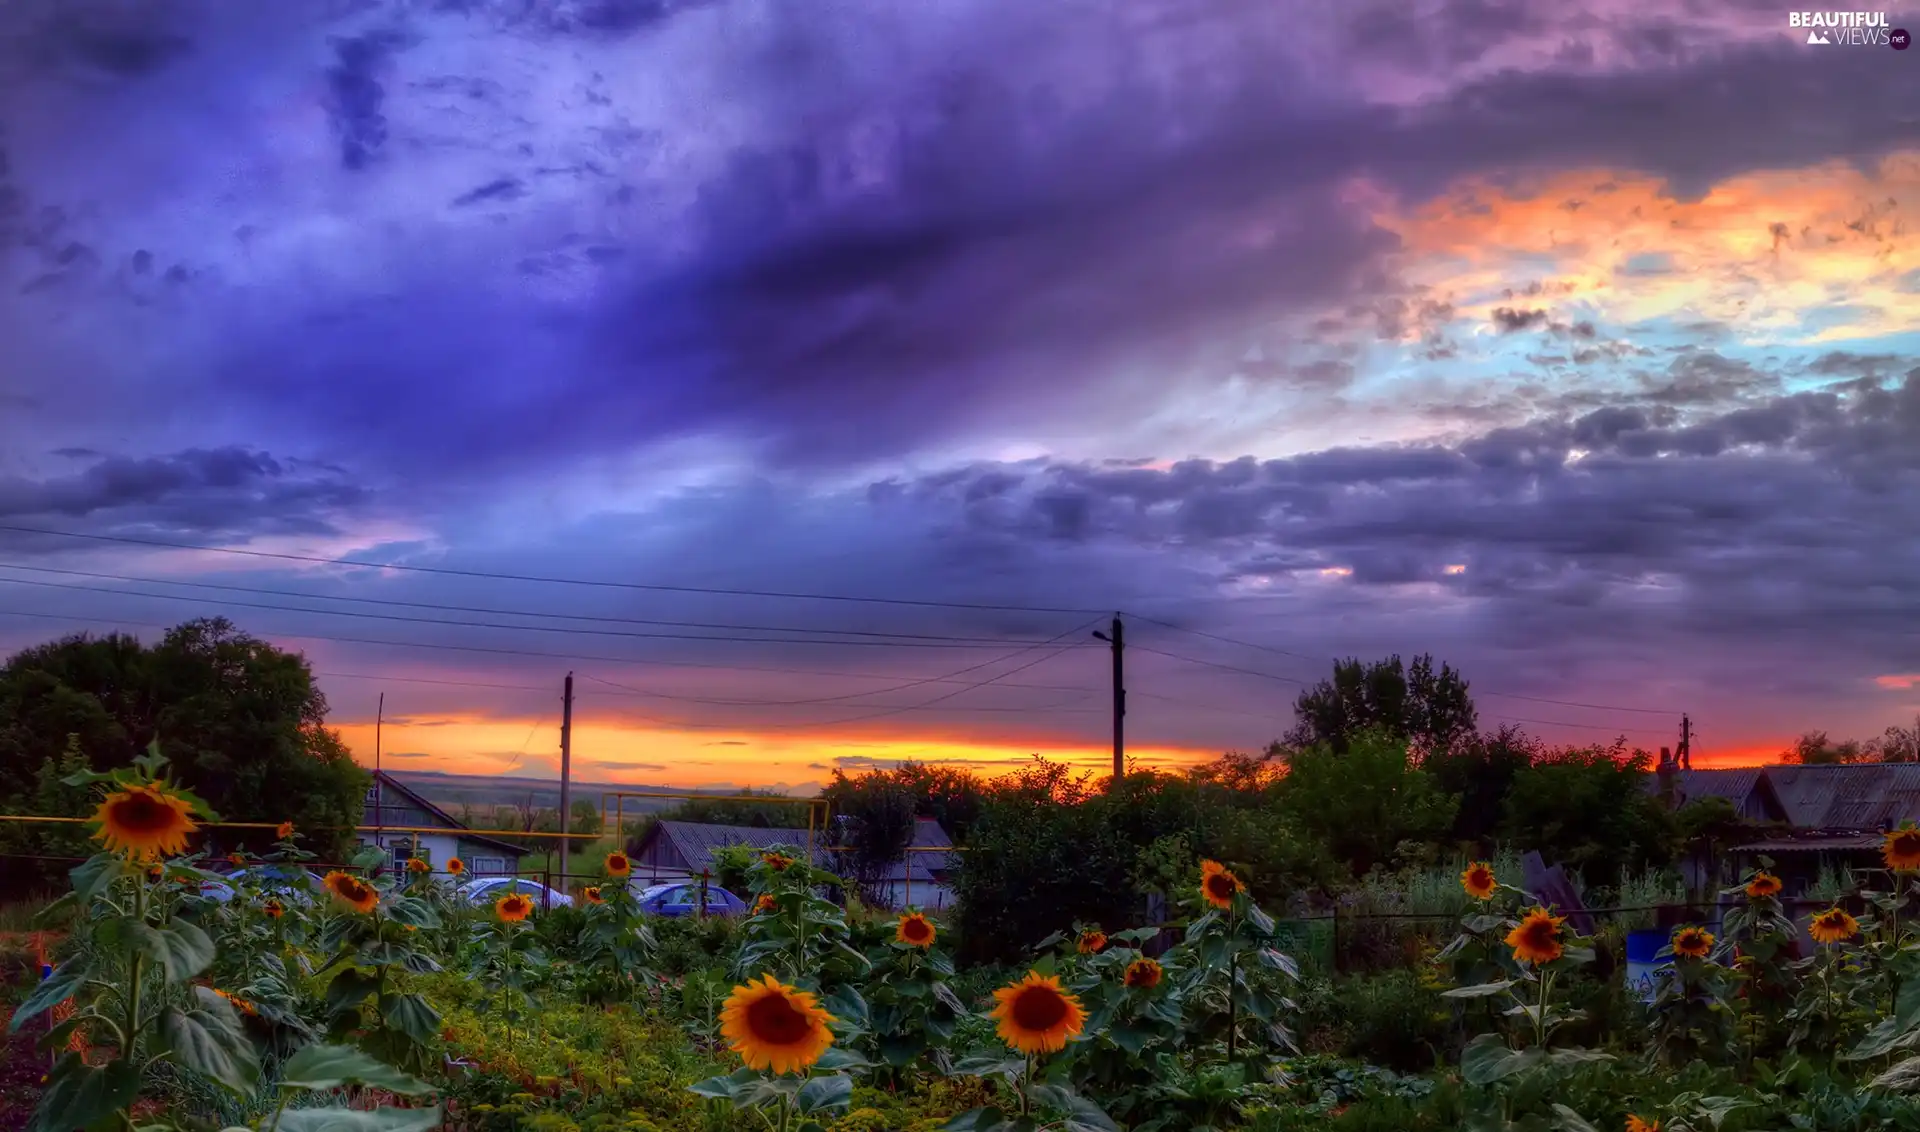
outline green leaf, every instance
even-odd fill
[[[138,1095],[140,1080],[139,1069],[128,1061],[115,1061],[102,1068],[86,1065],[79,1054],[71,1051],[62,1055],[48,1076],[48,1082],[27,1128],[28,1132],[67,1132],[92,1126],[130,1108]]]
[[[441,1016],[418,994],[403,994],[395,996],[388,1001],[384,1011],[384,1018],[390,1026],[404,1033],[415,1042],[423,1046],[431,1043],[440,1031]]]
[[[9,1033],[17,1033],[28,1021],[71,997],[74,991],[87,980],[92,969],[83,954],[65,961],[47,978],[41,981],[14,1011],[9,1027]]]
[[[206,987],[194,987],[195,1005],[187,1010],[169,1006],[161,1015],[159,1028],[160,1040],[181,1066],[207,1077],[238,1093],[248,1092],[259,1079],[260,1068],[254,1047],[245,1034],[238,1014],[229,1002]]]
[[[831,1027],[837,1036],[841,1036],[842,1027],[851,1027],[858,1030],[866,1030],[871,1026],[869,1005],[856,987],[844,984],[827,997],[821,1004],[840,1025]]]
[[[1008,1125],[1006,1115],[997,1107],[988,1106],[974,1109],[951,1118],[939,1128],[938,1132],[999,1132]]]
[[[1555,1117],[1554,1126],[1558,1132],[1599,1132],[1596,1128],[1573,1109],[1561,1103],[1554,1103],[1551,1107]]]
[[[1440,994],[1442,998],[1458,999],[1488,997],[1505,992],[1515,985],[1516,980],[1504,980],[1495,982],[1450,989]]]
[[[441,1126],[442,1120],[439,1107],[423,1109],[381,1108],[369,1111],[359,1111],[340,1108],[291,1109],[281,1113],[277,1124],[268,1126],[275,1132],[433,1132]]]
[[[1544,1060],[1538,1050],[1514,1051],[1508,1048],[1500,1035],[1489,1033],[1478,1035],[1463,1051],[1460,1064],[1462,1077],[1469,1085],[1482,1086],[1510,1077],[1540,1064]]]
[[[1568,1047],[1550,1050],[1546,1055],[1546,1061],[1557,1066],[1573,1066],[1605,1062],[1614,1060],[1614,1055],[1605,1052],[1575,1047]],[[1535,1054],[1539,1051],[1527,1051]]]
[[[134,868],[124,857],[102,853],[91,858],[70,871],[73,893],[78,903],[86,906],[117,881],[134,873]]]
[[[713,1077],[695,1083],[689,1087],[689,1091],[704,1097],[733,1101],[743,1089],[756,1086],[765,1079],[759,1071],[743,1068],[729,1075]]]
[[[873,1067],[871,1062],[853,1050],[836,1046],[828,1049],[815,1065],[820,1069],[829,1071],[865,1069]]]
[[[961,1059],[953,1067],[951,1076],[985,1077],[995,1074],[1016,1075],[1024,1071],[1026,1064],[1025,1059],[1017,1057],[978,1056]]]
[[[342,1045],[312,1044],[299,1049],[283,1066],[280,1087],[292,1089],[325,1090],[349,1084],[367,1085],[401,1095],[421,1095],[432,1091],[432,1086],[383,1062],[356,1048]]]
[[[851,1077],[843,1073],[812,1077],[800,1088],[796,1100],[797,1111],[804,1114],[838,1110],[849,1105],[852,1097],[853,1083]]]
[[[352,967],[340,969],[328,986],[326,994],[326,1006],[329,1013],[336,1014],[354,1009],[378,988],[379,980]]]
[[[1898,1092],[1910,1092],[1920,1087],[1920,1056],[1914,1056],[1897,1063],[1871,1080],[1870,1087]]]
[[[203,972],[217,955],[215,945],[204,931],[189,921],[176,919],[171,926],[162,928],[129,918],[115,918],[101,922],[95,934],[96,938],[125,953],[144,957],[158,966],[165,981],[176,984],[187,982]]]

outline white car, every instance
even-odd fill
[[[458,896],[471,905],[490,905],[502,897],[515,892],[528,896],[533,900],[536,908],[570,906],[573,902],[571,897],[526,878],[516,877],[491,877],[468,882],[455,891]]]

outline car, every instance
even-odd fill
[[[683,917],[693,915],[700,904],[700,885],[694,881],[653,885],[641,890],[636,897],[642,913],[666,917]],[[747,910],[747,904],[742,898],[721,887],[709,884],[706,888],[705,912],[709,915],[741,915]]]
[[[528,878],[516,877],[490,877],[468,882],[456,890],[456,895],[465,902],[474,905],[489,905],[508,894],[517,892],[529,896],[538,908],[571,906],[572,898]]]
[[[223,904],[231,901],[235,894],[235,883],[249,883],[264,894],[302,904],[310,904],[323,887],[323,878],[309,870],[278,864],[263,864],[245,868],[226,874],[227,881],[234,883],[201,882],[201,895],[207,899]]]

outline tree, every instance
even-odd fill
[[[1444,663],[1436,673],[1431,656],[1423,653],[1407,668],[1398,655],[1368,664],[1352,658],[1335,663],[1332,678],[1302,692],[1295,702],[1296,723],[1284,742],[1294,750],[1324,744],[1336,753],[1344,753],[1353,736],[1369,728],[1382,728],[1407,740],[1417,758],[1448,749],[1477,732],[1477,715],[1465,678]]]
[[[35,791],[38,769],[63,757],[70,736],[86,766],[97,771],[124,766],[156,739],[175,776],[229,821],[274,823],[292,820],[322,854],[337,854],[352,842],[368,781],[336,734],[325,726],[327,704],[304,658],[247,635],[223,618],[179,624],[150,648],[131,636],[76,635],[23,651],[0,666],[0,797],[25,800]],[[273,831],[219,829],[212,834],[223,848],[266,847]]]
[[[1455,842],[1468,843],[1480,849],[1489,848],[1501,821],[1512,785],[1518,774],[1533,763],[1539,754],[1539,743],[1516,727],[1504,726],[1494,734],[1478,736],[1429,755],[1423,763],[1441,790],[1460,798],[1451,834]]]
[[[1864,742],[1851,739],[1833,743],[1825,731],[1809,731],[1800,736],[1782,755],[1783,762],[1810,765],[1835,765],[1865,763],[1879,761],[1879,753],[1873,740]]]
[[[1394,864],[1402,846],[1417,847],[1431,845],[1451,829],[1457,804],[1412,757],[1405,739],[1382,726],[1352,734],[1344,753],[1325,745],[1312,746],[1289,754],[1280,794],[1285,809],[1303,830],[1322,839],[1334,857],[1347,863],[1357,876],[1379,864]]]
[[[1603,748],[1563,749],[1545,753],[1514,777],[1500,831],[1516,847],[1539,850],[1548,861],[1580,872],[1590,886],[1611,886],[1619,882],[1622,872],[1664,865],[1672,860],[1676,836],[1672,816],[1646,787],[1652,759],[1645,751],[1628,751],[1622,740]]]

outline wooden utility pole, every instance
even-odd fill
[[[1116,787],[1125,777],[1124,744],[1125,691],[1124,682],[1124,627],[1120,617],[1117,613],[1111,620],[1109,632],[1094,631],[1095,638],[1109,642],[1111,655],[1113,772],[1113,782]]]
[[[1683,714],[1680,739],[1677,754],[1681,769],[1691,770],[1691,753],[1690,746],[1692,735],[1689,716]]]
[[[383,789],[380,778],[382,753],[382,740],[384,709],[384,692],[379,694],[376,719],[376,778],[374,792],[375,816],[375,846],[385,849],[383,833],[384,820]]]
[[[570,785],[571,719],[573,703],[573,674],[569,672],[564,681],[562,721],[560,735],[560,769],[559,858],[562,887],[566,886],[571,841],[568,836],[570,824]]]

